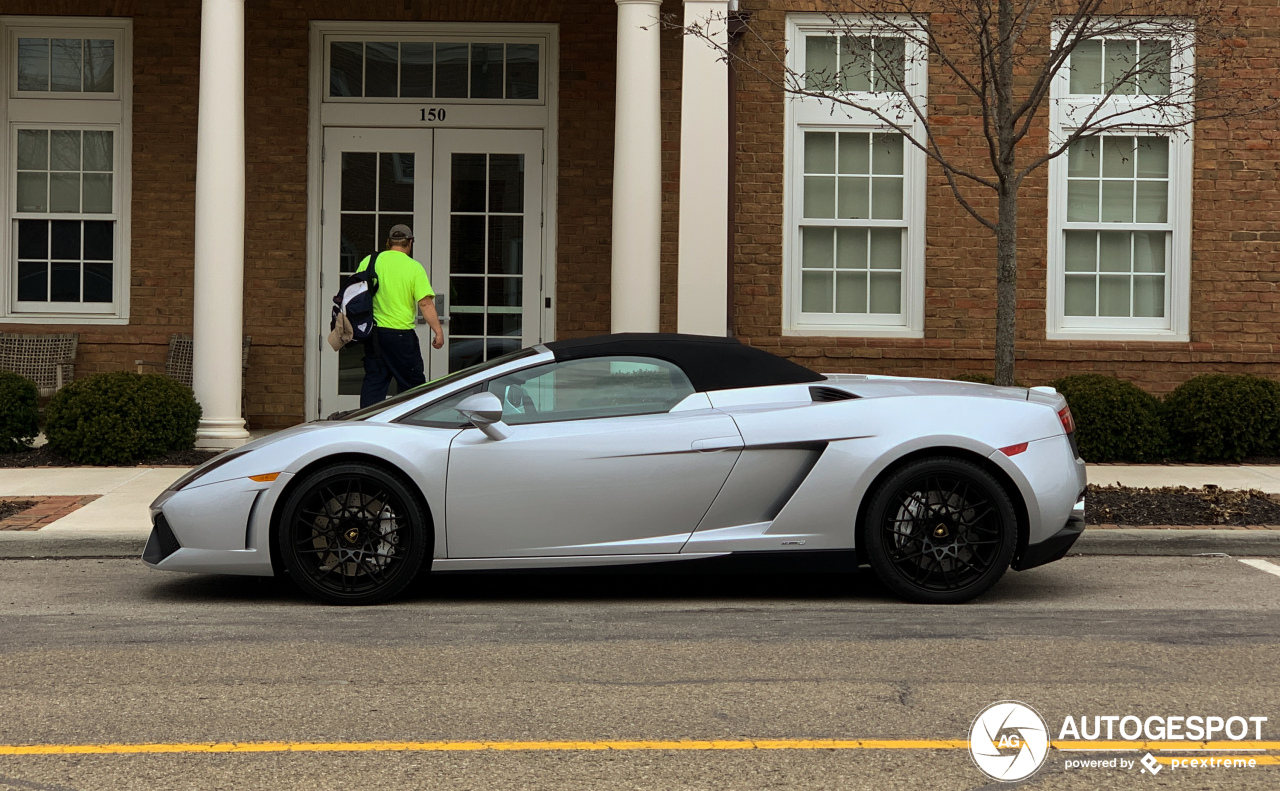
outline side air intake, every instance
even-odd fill
[[[857,395],[840,389],[826,386],[810,386],[809,391],[813,402],[831,402],[858,399]]]
[[[152,532],[144,549],[143,558],[144,562],[154,565],[159,563],[182,547],[169,525],[164,515],[161,513],[156,515]]]

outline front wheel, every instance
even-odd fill
[[[424,510],[408,486],[399,476],[375,467],[356,464],[338,464],[310,473],[294,490],[283,507],[277,539],[280,556],[294,581],[307,593],[328,604],[351,605],[375,604],[397,595],[414,579],[427,552],[427,519]]]
[[[881,581],[901,598],[920,603],[959,603],[971,600],[990,589],[1007,570],[1016,547],[1017,523],[1015,508],[1003,486],[990,473],[972,462],[948,456],[914,460],[892,473],[872,495],[863,532],[870,564]]]

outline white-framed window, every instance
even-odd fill
[[[544,42],[541,38],[513,36],[487,37],[439,35],[431,36],[403,36],[392,40],[379,36],[335,35],[326,39],[325,59],[328,78],[323,101],[367,101],[420,103],[427,98],[455,104],[541,104],[544,100]]]
[[[811,95],[791,96],[787,102],[786,195],[784,254],[784,333],[793,335],[922,337],[923,329],[926,156],[908,141],[903,130],[920,139],[920,123],[902,111],[906,92],[923,109],[927,84],[926,61],[917,43],[895,30],[876,29],[851,17],[836,25],[826,15],[796,14],[788,17],[788,63],[806,91],[854,96],[858,108]],[[904,127],[898,130],[872,111],[877,109]]]
[[[1145,340],[1188,340],[1193,146],[1191,126],[1181,124],[1190,111],[1192,48],[1187,42],[1157,36],[1145,37],[1131,26],[1120,36],[1105,36],[1081,42],[1053,85],[1050,145],[1060,145],[1090,117],[1108,120],[1098,134],[1080,138],[1050,164],[1047,314],[1048,339]]]
[[[127,323],[129,291],[129,215],[131,154],[131,21],[126,19],[0,17],[0,71],[5,89],[0,95],[0,115],[5,119],[6,141],[0,179],[4,223],[0,230],[0,321],[11,323]]]

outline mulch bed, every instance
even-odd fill
[[[46,445],[41,447],[13,453],[0,453],[0,468],[55,467],[67,467],[82,466],[56,454]],[[149,467],[164,466],[196,466],[212,458],[218,452],[192,449],[181,451],[172,451],[159,457],[139,461],[135,466]]]
[[[1129,525],[1217,525],[1244,526],[1280,524],[1280,496],[1268,494],[1258,490],[1226,490],[1211,485],[1201,489],[1183,487],[1137,488],[1089,485],[1086,496],[1086,522],[1091,525],[1104,524]]]
[[[37,500],[28,500],[0,500],[0,522],[25,510],[37,504]]]

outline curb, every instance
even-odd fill
[[[1070,550],[1069,555],[1189,556],[1219,553],[1234,556],[1280,557],[1280,531],[1193,529],[1087,529]]]
[[[93,559],[140,558],[147,539],[134,536],[39,536],[29,532],[0,532],[0,560],[27,559]]]

